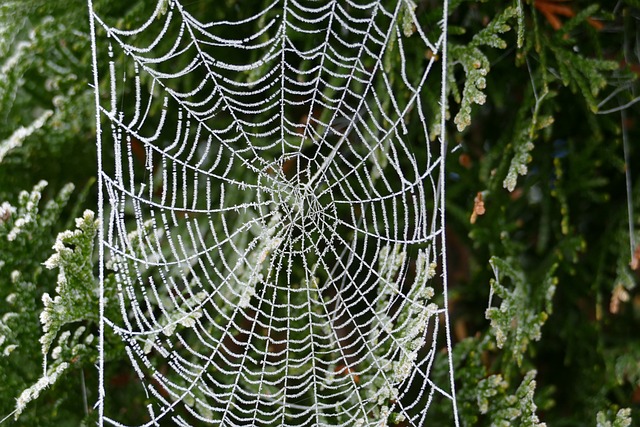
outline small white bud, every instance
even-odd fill
[[[53,360],[57,360],[60,356],[62,351],[62,349],[59,345],[52,350],[51,356]]]
[[[20,271],[16,270],[13,270],[11,273],[11,281],[13,284],[17,284],[21,277],[21,275]]]

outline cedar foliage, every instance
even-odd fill
[[[640,63],[640,4],[635,0],[616,2],[532,0],[507,2],[453,0],[450,4],[448,137],[449,141],[447,199],[451,314],[454,327],[454,358],[459,409],[463,425],[577,425],[626,426],[640,419],[640,298],[637,288],[640,272],[640,162],[638,104],[634,104]],[[95,209],[95,134],[85,2],[4,1],[0,11],[0,293],[0,418],[18,409],[21,414],[4,422],[9,425],[50,426],[93,424],[97,377],[94,366],[97,353],[92,341],[98,329],[94,245],[96,226],[90,209]],[[95,3],[106,13],[125,22],[145,16],[147,7],[142,1],[100,0]],[[122,409],[135,420],[144,402],[129,400],[133,379],[120,377],[111,371],[109,386],[117,389]],[[426,28],[437,25],[439,1],[416,1],[415,13]],[[216,18],[232,12],[239,1],[228,0],[207,6]],[[449,426],[448,413],[434,404],[431,417]],[[108,342],[113,360],[126,358],[122,345]],[[425,103],[437,103],[438,95],[425,91]],[[443,357],[435,375],[447,375]],[[113,276],[108,278],[107,291],[115,289]],[[437,117],[433,122],[434,135],[439,133]]]

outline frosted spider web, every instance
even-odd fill
[[[425,425],[433,405],[445,405],[457,425],[447,307],[444,238],[444,136],[432,144],[428,123],[444,128],[442,98],[446,59],[446,3],[435,29],[418,24],[413,1],[265,1],[258,7],[232,1],[225,16],[215,16],[205,2],[159,1],[137,24],[100,14],[89,0],[98,134],[101,281],[98,425],[260,426],[317,425]],[[137,394],[118,400],[123,377]],[[434,381],[434,366],[441,357],[446,374]],[[126,354],[125,363],[112,357],[120,346]],[[437,68],[439,77],[428,82],[428,74]]]

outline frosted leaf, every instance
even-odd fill
[[[21,146],[25,139],[27,138],[43,126],[49,118],[53,115],[53,111],[48,110],[44,112],[35,120],[30,125],[23,127],[21,127],[14,131],[11,136],[3,141],[0,141],[0,163],[2,162],[7,153],[16,148]]]
[[[432,67],[446,66],[446,3],[440,26],[420,24],[415,1],[272,1],[262,11],[251,5],[230,9],[224,20],[212,21],[197,4],[175,0],[160,0],[152,13],[135,25],[109,21],[99,10],[90,10],[100,159],[102,273],[116,278],[117,294],[102,301],[104,338],[122,339],[132,375],[139,378],[146,394],[148,425],[385,425],[390,419],[413,426],[426,426],[431,402],[448,405],[457,417],[450,358],[448,381],[436,385],[431,371],[435,357],[450,357],[451,350],[437,328],[449,329],[446,305],[446,268],[442,268],[443,280],[436,280],[436,265],[444,265],[444,134],[433,144],[427,128],[437,122],[442,130],[446,113],[426,108],[426,84],[445,92],[439,77],[429,79]],[[103,377],[98,407],[100,424],[123,426],[118,413],[104,413],[109,406],[108,378]],[[102,345],[99,367],[103,376],[109,359]]]
[[[28,403],[38,398],[42,391],[50,385],[55,383],[60,375],[69,367],[69,363],[63,362],[39,379],[37,383],[23,391],[17,400],[14,415],[16,420],[23,411]]]

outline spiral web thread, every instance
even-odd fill
[[[446,65],[446,9],[432,41],[417,20],[412,1],[272,1],[256,12],[229,7],[233,19],[199,20],[206,10],[199,2],[160,1],[145,21],[132,26],[102,18],[89,1],[97,114],[100,199],[101,315],[99,425],[219,425],[223,426],[334,425],[426,425],[431,404],[445,405],[457,426],[447,307],[444,238],[444,137],[431,144],[428,120],[444,128],[443,81],[429,82],[435,107],[428,113],[424,95],[430,70]],[[142,405],[139,417],[109,409],[118,404],[113,374],[131,376]],[[109,352],[119,342],[128,356],[124,367],[112,364]],[[433,379],[438,357],[445,374]]]

